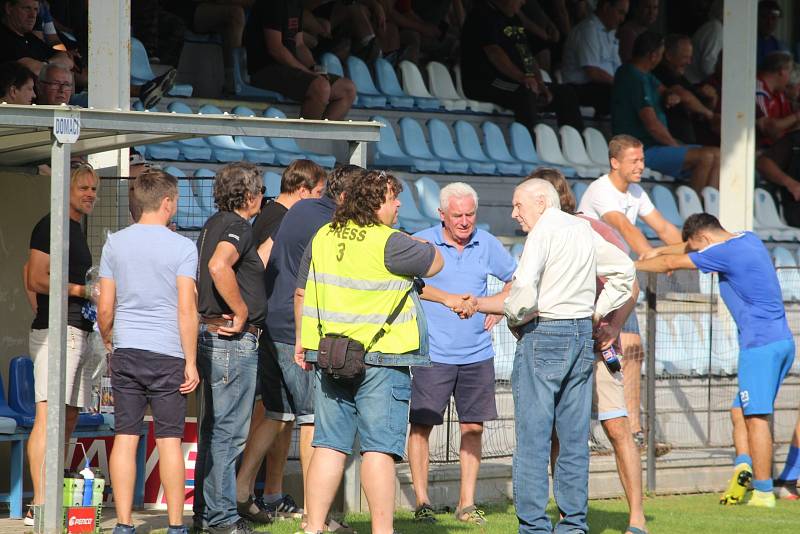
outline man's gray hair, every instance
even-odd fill
[[[51,71],[56,70],[60,70],[68,73],[72,79],[72,83],[74,83],[74,76],[69,66],[62,63],[56,62],[52,62],[48,63],[44,63],[39,73],[38,78],[39,81],[50,81],[49,75]]]
[[[554,186],[549,182],[545,180],[536,178],[526,180],[517,186],[517,189],[522,190],[533,198],[538,197],[543,197],[546,208],[552,208],[561,209],[560,198],[558,193]]]
[[[447,210],[449,206],[449,202],[451,198],[473,197],[476,209],[478,205],[478,195],[474,188],[463,182],[455,182],[447,185],[440,190],[440,207],[443,212]]]

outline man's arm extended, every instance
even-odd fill
[[[477,311],[475,297],[469,294],[460,295],[447,292],[427,283],[420,294],[420,298],[428,301],[438,303],[448,308],[462,318],[469,318]]]
[[[662,241],[668,244],[682,243],[680,231],[671,223],[656,209],[655,209],[646,215],[641,217],[644,222],[653,229]]]
[[[216,289],[231,310],[233,323],[231,327],[219,327],[219,332],[229,335],[237,334],[243,330],[247,321],[248,309],[241,295],[236,278],[233,266],[239,259],[239,254],[234,245],[225,241],[218,243],[216,248],[208,264],[209,273]]]
[[[660,145],[671,146],[679,146],[679,144],[670,133],[666,126],[658,118],[653,107],[648,106],[642,108],[639,112],[639,118],[647,131]]]
[[[627,219],[623,213],[618,211],[610,211],[602,214],[602,220],[614,228],[623,238],[633,251],[640,255],[652,248],[647,239],[641,231]]]
[[[181,394],[189,394],[199,385],[199,377],[196,365],[197,343],[199,324],[197,309],[197,297],[195,280],[187,276],[177,276],[178,309],[178,323],[180,338],[185,360],[184,380],[179,389]]]
[[[112,336],[114,317],[114,310],[116,295],[115,281],[110,278],[101,277],[99,280],[99,295],[97,301],[97,321],[103,343],[108,351],[112,352]]]
[[[662,273],[682,269],[696,269],[695,265],[690,258],[688,254],[664,254],[652,258],[635,262],[636,269],[640,271]]]

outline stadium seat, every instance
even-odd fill
[[[792,301],[800,299],[800,273],[798,270],[798,265],[793,254],[788,249],[779,246],[772,249],[772,255],[774,264],[776,268],[776,272],[781,288],[784,301]]]
[[[682,342],[680,338],[674,330],[674,322],[668,318],[665,314],[658,314],[656,320],[656,345],[655,370],[657,375],[670,374],[687,374],[685,367],[682,361],[685,357],[685,351],[682,346]]]
[[[494,105],[489,102],[483,102],[471,99],[465,96],[465,93],[463,89],[460,66],[456,64],[453,69],[457,93],[461,98],[465,99],[470,109],[475,112],[480,113],[492,113],[494,109]]]
[[[227,135],[214,135],[206,138],[207,142],[212,146],[214,156],[217,161],[231,162],[246,161],[257,164],[266,165],[271,165],[275,160],[275,155],[272,153],[246,147],[237,143],[233,136]],[[204,115],[228,115],[215,106],[210,104],[206,104],[200,107],[198,113]]]
[[[701,328],[701,324],[690,315],[686,314],[676,314],[673,318],[673,327],[675,332],[685,349],[685,356],[684,363],[679,363],[678,367],[682,369],[689,369],[687,374],[702,375],[707,375],[710,367],[710,352],[709,339],[703,335],[709,328]],[[705,318],[707,323],[708,318],[707,315]]]
[[[419,200],[420,211],[429,218],[434,219],[439,219],[440,195],[440,185],[428,176],[423,176],[415,181],[415,186]]]
[[[401,148],[396,137],[394,130],[388,120],[380,116],[375,116],[370,119],[379,122],[383,125],[380,132],[380,139],[375,145],[374,160],[374,164],[379,167],[402,168],[407,168],[419,172],[437,172],[440,167],[439,161],[412,157],[406,154]]]
[[[146,50],[143,44],[137,39],[131,36],[131,54],[130,83],[135,86],[140,86],[156,77],[152,70]],[[193,87],[188,84],[174,84],[172,88],[168,91],[167,95],[177,97],[192,97]]]
[[[398,226],[411,233],[417,232],[435,225],[439,223],[439,219],[428,218],[420,212],[413,197],[412,189],[406,181],[398,177],[398,179],[403,187],[398,198],[401,204],[399,208],[398,217]]]
[[[459,152],[464,159],[484,165],[481,174],[491,174],[496,171],[501,174],[508,175],[520,175],[522,171],[522,165],[519,163],[505,163],[492,161],[484,152],[474,128],[470,123],[462,120],[457,120],[454,125],[456,144]]]
[[[324,53],[321,57],[321,63],[326,69],[327,73],[336,75],[341,77],[345,77],[344,70],[342,65],[338,57],[331,53]]]
[[[525,172],[529,173],[537,167],[546,166],[550,166],[558,169],[566,177],[576,177],[576,171],[573,167],[551,164],[547,164],[540,160],[535,147],[529,130],[522,124],[515,122],[510,125],[511,152],[514,157],[525,165]]]
[[[209,209],[203,209],[195,195],[191,180],[187,179],[185,173],[181,170],[173,166],[167,166],[163,170],[167,173],[178,178],[178,188],[179,194],[178,207],[175,219],[177,226],[182,229],[191,228],[198,228],[202,227],[206,220],[214,212]]]
[[[459,111],[466,110],[468,106],[467,101],[459,96],[455,88],[450,72],[444,64],[434,61],[430,61],[426,67],[430,88],[432,95],[440,100],[447,111]]]
[[[280,93],[260,88],[250,85],[249,75],[247,69],[246,49],[243,47],[233,48],[234,93],[238,97],[248,99],[257,99],[272,100],[282,102],[286,100]]]
[[[438,161],[440,164],[440,170],[449,173],[461,174],[467,172],[468,164],[462,161],[438,160],[431,152],[426,140],[421,126],[415,119],[408,117],[404,117],[399,121],[400,131],[400,136],[404,150],[409,156],[423,160]]]
[[[180,149],[182,158],[188,161],[210,162],[214,160],[212,150],[203,138],[190,138],[176,141]],[[192,110],[184,102],[171,102],[168,106],[168,111],[173,113],[192,114]]]
[[[387,97],[382,94],[375,86],[368,68],[366,64],[356,56],[350,55],[347,59],[347,68],[350,80],[355,84],[357,92],[357,97],[356,104],[368,108],[385,108],[387,105]]]
[[[699,197],[696,191],[690,187],[681,184],[676,190],[676,194],[678,201],[678,210],[681,216],[684,220],[695,213],[701,213],[704,211]]]
[[[181,159],[180,148],[176,142],[172,141],[139,146],[134,148],[144,157],[153,160],[164,160],[177,161]],[[136,100],[131,105],[131,111],[146,111],[143,106],[141,100]]]
[[[429,132],[429,138],[431,141],[431,148],[436,157],[444,160],[453,161],[460,161],[467,164],[468,168],[468,172],[475,174],[483,174],[487,172],[493,172],[495,169],[494,164],[465,160],[461,154],[457,150],[449,129],[445,123],[438,119],[430,119],[427,124]]]
[[[703,198],[703,204],[706,212],[718,218],[719,216],[719,191],[715,188],[711,186],[707,186],[702,189],[701,194]]]
[[[736,374],[738,366],[738,358],[739,354],[738,341],[736,337],[718,328],[714,328],[711,333],[712,341],[712,359],[710,372],[715,375],[731,376]]]
[[[527,174],[532,170],[533,165],[529,163],[522,163],[515,159],[510,153],[502,132],[496,124],[490,121],[485,121],[481,126],[484,139],[484,146],[489,157],[498,164],[498,169],[500,169],[500,164],[513,165],[519,171],[511,174]]]
[[[678,210],[678,207],[670,190],[662,185],[655,185],[651,190],[650,194],[655,206],[668,221],[680,229],[683,225],[683,219]]]
[[[543,162],[562,167],[574,168],[580,176],[582,169],[578,169],[571,165],[563,156],[555,131],[550,126],[540,123],[535,126],[534,131],[536,138],[536,152]]]
[[[406,60],[400,62],[400,68],[404,92],[413,97],[414,97],[415,107],[428,110],[435,110],[441,108],[441,102],[432,96],[425,85],[423,78],[416,64]]]
[[[772,196],[764,188],[756,188],[754,196],[754,227],[756,232],[762,239],[769,238],[781,241],[800,241],[800,230],[792,228],[787,225],[782,221]]]
[[[210,169],[204,168],[199,168],[193,172],[194,179],[192,184],[194,193],[198,203],[204,213],[213,213],[218,211],[214,202],[213,187],[216,172]]]
[[[376,81],[379,89],[387,97],[389,105],[394,108],[414,108],[414,98],[404,93],[401,87],[394,68],[391,63],[379,57],[375,62]]]
[[[559,130],[563,155],[569,165],[577,169],[580,175],[590,177],[598,177],[604,174],[608,171],[608,164],[604,165],[594,163],[589,157],[581,135],[574,127],[567,125],[563,125]]]
[[[275,153],[278,163],[285,166],[297,159],[308,159],[325,168],[331,169],[335,166],[336,160],[335,156],[303,150],[299,146],[294,138],[286,138],[274,137],[266,140],[268,144]],[[286,118],[285,113],[276,107],[273,106],[268,108],[263,112],[263,116],[269,118]]]
[[[281,182],[282,178],[280,174],[270,171],[264,173],[263,180],[265,188],[265,196],[269,198],[276,198],[280,194]]]
[[[576,207],[580,205],[581,198],[588,188],[587,184],[583,182],[572,182],[571,188],[576,202]]]

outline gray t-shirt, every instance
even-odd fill
[[[434,260],[436,250],[432,244],[416,240],[402,232],[396,232],[388,238],[384,252],[384,266],[393,274],[404,276],[423,276],[428,272]],[[307,278],[309,273],[312,253],[312,247],[310,242],[303,256],[297,278],[297,288],[305,289]]]
[[[184,357],[178,326],[178,310],[177,277],[184,276],[195,279],[197,270],[197,249],[192,241],[162,226],[135,224],[109,236],[103,248],[99,274],[101,278],[113,279],[115,283],[116,297],[113,331],[113,343],[115,348],[133,348],[181,358]]]

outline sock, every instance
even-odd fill
[[[792,445],[787,456],[785,465],[778,479],[784,481],[788,481],[797,480],[800,476],[800,448],[796,447]]]
[[[752,484],[754,489],[754,490],[764,492],[771,492],[773,488],[773,483],[771,478],[766,480],[753,480]]]
[[[275,493],[273,494],[265,494],[263,497],[264,502],[269,503],[273,503],[283,498],[284,494],[282,493]]]
[[[747,454],[740,454],[742,455],[737,455],[735,459],[734,460],[734,466],[736,466],[742,463],[746,463],[752,470],[752,458]]]

